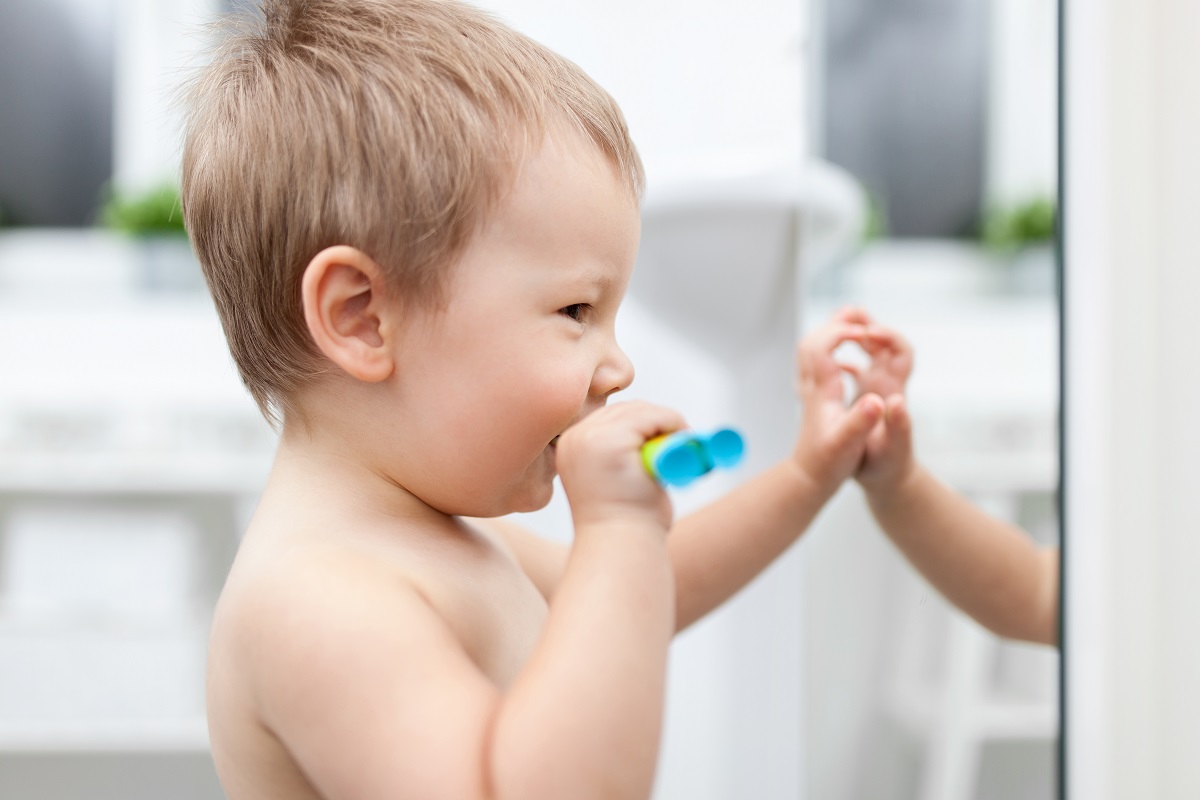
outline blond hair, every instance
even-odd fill
[[[403,302],[440,303],[447,271],[487,211],[509,185],[526,150],[551,125],[564,124],[582,133],[608,158],[635,198],[641,195],[644,173],[619,109],[610,96],[574,64],[477,9],[450,0],[263,0],[259,12],[222,22],[223,41],[183,95],[187,110],[182,180],[184,217],[240,375],[268,421],[277,422],[293,410],[296,392],[328,367],[304,324],[300,287],[304,267],[323,248],[340,243],[358,247],[378,262]]]

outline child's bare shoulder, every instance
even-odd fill
[[[407,637],[427,646],[446,635],[454,644],[461,614],[456,599],[478,579],[479,562],[468,557],[465,549],[429,536],[427,531],[410,531],[398,526],[391,537],[348,530],[343,536],[267,535],[254,539],[252,530],[232,569],[214,615],[211,649],[216,653],[224,652],[239,662],[241,676],[277,692],[279,671],[286,666],[292,674],[318,668],[333,657],[341,670],[348,670],[357,656],[371,659],[384,640],[402,646]]]
[[[239,552],[214,611],[209,644],[208,696],[210,723],[222,724],[221,715],[242,716],[269,723],[275,709],[293,702],[291,695],[306,696],[305,686],[318,678],[322,670],[347,671],[353,669],[353,661],[364,656],[366,642],[388,632],[389,628],[414,629],[403,617],[421,617],[424,605],[419,589],[398,570],[376,563],[353,548],[305,544],[284,546],[265,544],[248,539]]]
[[[544,601],[504,547],[475,528],[465,526],[441,532],[396,529],[387,536],[353,531],[340,538],[248,536],[226,584],[214,616],[209,655],[208,696],[210,731],[219,770],[222,750],[244,753],[248,747],[275,747],[299,779],[329,771],[331,780],[351,780],[338,772],[338,755],[346,764],[350,748],[406,747],[418,751],[431,746],[420,729],[437,719],[451,737],[476,737],[498,692],[522,666],[545,619]],[[405,763],[434,764],[447,754],[432,751]]]

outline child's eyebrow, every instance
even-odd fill
[[[602,291],[610,289],[615,283],[615,278],[611,272],[599,269],[585,267],[573,270],[568,274],[567,279],[573,283],[580,283],[595,287]]]

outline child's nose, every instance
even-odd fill
[[[605,359],[596,371],[593,382],[593,391],[595,395],[606,396],[626,388],[632,383],[635,372],[634,365],[624,352],[614,341]]]

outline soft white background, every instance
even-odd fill
[[[1194,398],[1200,395],[1200,367],[1194,342],[1196,300],[1200,295],[1200,245],[1195,222],[1200,206],[1200,59],[1195,36],[1200,27],[1200,5],[1189,2],[1100,0],[1068,6],[1067,155],[1067,510],[1068,800],[1200,797],[1200,742],[1195,721],[1200,717],[1200,630],[1195,621],[1200,602],[1200,516],[1195,502],[1200,429]]]

